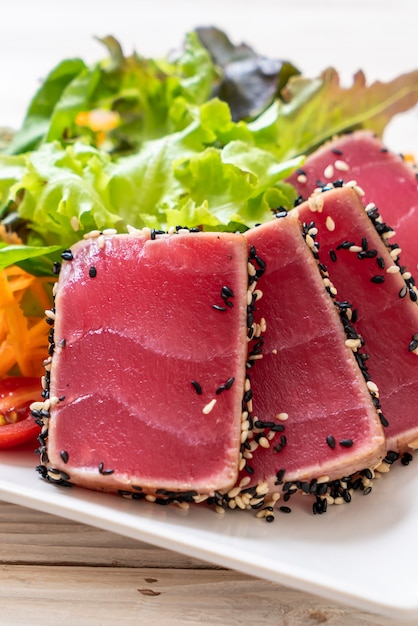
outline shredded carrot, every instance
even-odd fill
[[[37,376],[42,374],[42,362],[47,354],[49,329],[45,322],[44,311],[51,307],[51,299],[47,288],[52,284],[52,279],[35,277],[16,266],[12,266],[0,271],[0,377],[4,377],[13,370],[24,376]]]

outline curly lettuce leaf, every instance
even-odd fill
[[[329,68],[318,78],[292,77],[285,88],[286,102],[277,101],[257,119],[247,125],[253,133],[257,145],[274,153],[278,158],[287,159],[299,154],[307,154],[333,136],[355,129],[368,128],[381,136],[385,127],[394,115],[406,111],[418,103],[418,70],[404,74],[387,83],[378,81],[368,86],[363,73],[359,72],[355,75],[353,84],[348,89],[341,86],[338,74],[333,68]]]

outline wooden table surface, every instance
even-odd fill
[[[0,626],[13,626],[120,625],[170,625],[174,624],[309,626],[323,624],[337,626],[401,626],[401,622],[340,605],[294,590],[232,571],[215,567],[207,563],[95,528],[5,502],[0,502]]]

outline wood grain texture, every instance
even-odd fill
[[[101,530],[0,501],[0,626],[57,626],[76,625],[97,626],[142,624],[164,626],[180,624],[193,625],[208,624],[231,626],[239,625],[314,626],[320,624],[342,626],[403,626],[400,620],[395,621],[329,602],[317,597],[229,570],[214,567],[206,563]]]

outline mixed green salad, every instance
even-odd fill
[[[91,66],[80,59],[66,59],[51,71],[30,103],[24,122],[0,157],[0,217],[3,228],[17,232],[21,243],[0,242],[0,268],[18,263],[35,276],[50,273],[51,260],[89,230],[113,227],[124,231],[127,225],[164,229],[180,224],[214,230],[243,230],[270,218],[279,207],[292,208],[296,197],[294,189],[284,181],[293,169],[301,166],[305,155],[334,135],[366,126],[380,135],[392,116],[413,106],[418,100],[418,70],[402,76],[391,82],[368,85],[360,71],[349,88],[342,88],[336,70],[328,68],[319,77],[307,78],[290,62],[263,58],[246,45],[234,46],[223,32],[214,28],[202,28],[188,34],[181,50],[161,59],[147,59],[136,53],[126,56],[113,36],[101,39],[108,56]]]
[[[418,103],[418,69],[386,83],[378,82],[368,85],[362,71],[355,75],[351,86],[344,88],[335,69],[327,68],[317,77],[309,78],[289,60],[267,59],[245,44],[235,45],[217,28],[200,28],[188,34],[181,49],[159,59],[148,59],[135,52],[127,56],[118,41],[110,36],[100,40],[106,51],[104,59],[90,65],[78,58],[64,60],[50,71],[31,101],[22,125],[8,140],[0,142],[0,379],[14,375],[22,377],[39,376],[48,344],[43,311],[51,305],[52,264],[59,263],[61,252],[91,230],[111,228],[126,232],[127,225],[165,230],[180,225],[208,230],[241,231],[272,218],[277,211],[293,208],[298,194],[286,180],[294,169],[302,166],[306,155],[335,135],[365,127],[381,135],[390,118]]]

